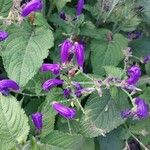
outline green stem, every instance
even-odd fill
[[[71,135],[72,133],[70,123],[68,118],[67,120],[68,128]]]

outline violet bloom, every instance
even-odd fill
[[[141,75],[141,69],[137,66],[133,66],[129,68],[128,71],[129,78],[127,79],[127,83],[131,85],[132,85],[136,84],[139,79]]]
[[[59,79],[52,79],[48,80],[45,82],[44,83],[42,86],[43,90],[48,91],[52,88],[59,85],[63,84],[64,81]]]
[[[128,32],[128,39],[132,40],[141,38],[142,36],[142,32],[140,31],[138,31],[134,30],[136,31]]]
[[[3,79],[5,80],[0,80],[0,91],[3,95],[8,96],[9,92],[12,91],[19,91],[20,87],[19,86],[15,81],[7,79]]]
[[[9,34],[5,31],[0,30],[0,41],[3,41],[7,39],[8,35]]]
[[[63,93],[64,97],[68,99],[71,93],[71,89],[64,89]]]
[[[42,4],[41,0],[32,0],[26,4],[22,7],[22,10],[21,15],[24,17],[28,16],[30,13],[40,11],[42,8]]]
[[[36,113],[31,115],[32,120],[37,130],[41,130],[43,126],[42,118],[42,116],[43,118],[42,113],[38,112]]]
[[[78,0],[77,9],[76,13],[78,17],[80,15],[81,15],[84,5],[84,0]]]
[[[72,108],[70,108],[66,106],[65,106],[62,104],[58,102],[55,102],[55,100],[52,104],[53,109],[62,116],[67,119],[71,119],[75,118],[76,114],[76,110]]]
[[[60,18],[64,20],[66,20],[66,15],[64,11],[63,10],[60,14]]]
[[[69,53],[73,45],[72,41],[68,39],[66,39],[61,45],[61,62],[63,63],[67,63],[69,55]]]
[[[145,56],[143,62],[146,64],[150,62],[150,54],[149,54]]]
[[[59,64],[45,64],[47,63],[43,64],[42,65],[40,69],[41,72],[46,72],[50,71],[54,74],[56,75],[60,73],[61,67]]]
[[[134,105],[133,111],[134,117],[136,117],[140,119],[143,119],[148,117],[149,115],[149,107],[147,103],[142,99],[138,97],[137,98],[136,97],[134,101],[135,107]]]
[[[79,67],[83,68],[84,60],[84,54],[85,56],[84,52],[84,48],[83,44],[81,44],[77,42],[75,42],[74,47],[76,57],[77,61]]]

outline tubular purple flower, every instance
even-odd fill
[[[147,103],[142,99],[138,97],[134,99],[134,103],[135,105],[133,109],[134,118],[135,117],[136,117],[140,119],[143,119],[148,117],[149,115],[149,107]]]
[[[43,126],[43,122],[42,119],[43,117],[42,113],[38,112],[36,113],[31,115],[32,120],[36,128],[36,129],[41,130]]]
[[[76,110],[72,108],[67,107],[62,104],[58,102],[54,101],[52,104],[53,109],[62,116],[67,119],[71,119],[75,118],[76,114]]]
[[[21,15],[24,17],[28,16],[31,12],[36,12],[42,9],[42,4],[41,0],[32,0],[26,4],[22,7],[22,10]]]
[[[45,82],[44,83],[42,86],[43,90],[48,91],[52,88],[59,85],[63,84],[64,81],[59,79],[52,79],[48,80]]]
[[[46,64],[46,63],[42,65],[40,69],[41,72],[46,72],[50,71],[54,74],[56,75],[60,73],[61,67],[59,64]]]
[[[10,90],[15,91],[19,91],[20,89],[19,85],[14,81],[13,80],[5,79],[4,80],[0,80],[0,91],[3,95],[7,96],[8,95]]]
[[[69,52],[73,45],[72,41],[68,39],[66,39],[61,45],[61,62],[63,63],[67,63],[69,55]]]
[[[5,31],[0,30],[0,41],[3,41],[7,39],[8,35],[9,34]]]
[[[76,56],[77,62],[79,67],[83,68],[84,60],[84,54],[85,56],[84,51],[84,46],[81,44],[77,42],[74,44],[74,48]]]
[[[137,66],[132,66],[132,67],[128,69],[128,72],[129,78],[127,79],[127,83],[131,85],[133,85],[137,83],[141,75],[141,69]]]
[[[77,9],[76,13],[78,17],[80,15],[81,15],[84,5],[84,0],[78,0]]]
[[[150,54],[149,54],[145,56],[143,62],[146,64],[150,62]]]

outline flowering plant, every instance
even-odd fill
[[[108,150],[112,149],[117,150],[143,149],[147,150],[150,149],[150,131],[149,127],[150,121],[150,45],[150,34],[149,30],[150,20],[150,2],[146,0],[91,0],[25,0],[21,1],[17,0],[0,0],[0,104],[0,146],[1,150],[92,150]]]

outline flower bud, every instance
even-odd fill
[[[3,41],[7,39],[8,35],[9,34],[5,31],[0,30],[0,41]]]
[[[74,48],[77,61],[79,67],[83,68],[84,60],[84,54],[85,56],[84,51],[84,46],[81,44],[77,42],[74,44]]]
[[[150,54],[149,54],[145,56],[143,62],[146,64],[150,62]]]
[[[36,129],[41,130],[43,126],[42,118],[42,116],[43,118],[42,113],[38,112],[36,113],[31,115],[32,120],[36,128]]]
[[[72,108],[67,107],[58,102],[53,102],[52,105],[53,109],[62,116],[67,119],[71,119],[75,118],[76,114],[76,110]]]
[[[59,64],[43,64],[40,69],[41,72],[45,72],[50,71],[54,74],[56,75],[60,73],[61,67]]]
[[[67,63],[69,55],[69,52],[73,45],[72,41],[71,41],[68,39],[66,39],[61,45],[61,62],[63,63]]]
[[[64,81],[59,79],[52,79],[48,80],[45,82],[44,83],[42,86],[43,90],[48,91],[52,88],[57,86],[63,84]]]
[[[78,17],[80,15],[81,15],[84,5],[84,0],[78,0],[77,9],[76,13]]]
[[[142,32],[140,31],[135,31],[137,30],[130,32],[128,32],[128,39],[133,40],[138,39],[142,37]]]
[[[63,10],[60,14],[60,18],[64,20],[66,20],[66,15],[64,11]]]
[[[134,103],[135,105],[133,109],[134,118],[135,117],[136,117],[140,119],[143,119],[148,117],[149,115],[149,107],[147,103],[142,99],[138,97],[134,99]]]
[[[15,81],[7,79],[3,79],[5,80],[0,80],[0,92],[4,95],[6,96],[10,93],[8,92],[12,90],[13,91],[19,91],[20,87],[19,86]]]
[[[63,93],[64,97],[68,99],[71,93],[71,89],[64,89]]]
[[[139,79],[141,75],[141,69],[137,66],[132,66],[132,67],[128,69],[128,73],[129,77],[127,80],[127,83],[131,85],[132,85],[136,84]]]
[[[25,17],[29,15],[30,13],[35,12],[36,12],[42,9],[42,4],[41,0],[32,0],[26,4],[22,7],[22,12],[21,13],[22,17]]]

